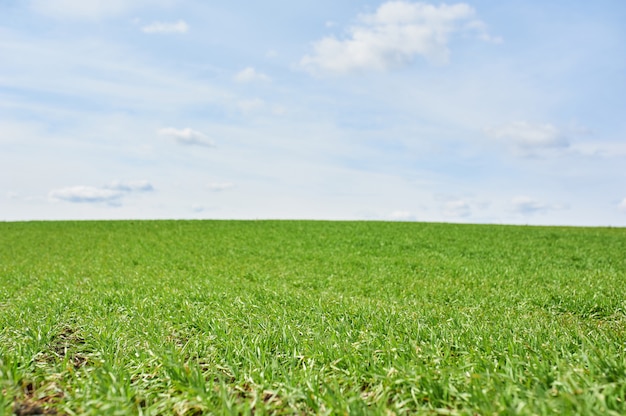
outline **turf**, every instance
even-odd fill
[[[536,227],[365,222],[247,221],[0,222],[0,412],[20,414],[118,415],[285,414],[626,414],[626,229]]]

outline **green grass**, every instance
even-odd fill
[[[535,227],[358,222],[252,221],[131,221],[125,222],[66,222],[0,223],[0,412],[24,414],[114,415],[281,414],[626,414],[626,229]]]

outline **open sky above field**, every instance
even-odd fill
[[[250,1],[209,2],[200,0],[0,0],[0,220],[158,218],[277,218],[358,219],[626,226],[626,3],[621,0],[577,1],[482,0],[441,3],[354,0]]]

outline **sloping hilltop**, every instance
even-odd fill
[[[626,414],[626,229],[533,227],[407,223],[274,221],[0,222],[0,412],[7,414],[141,414],[145,415],[266,414]]]

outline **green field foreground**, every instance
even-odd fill
[[[0,413],[77,415],[324,414],[459,414],[463,415],[520,414],[626,414],[626,229],[431,224],[420,223],[275,221],[115,221],[0,223]]]

